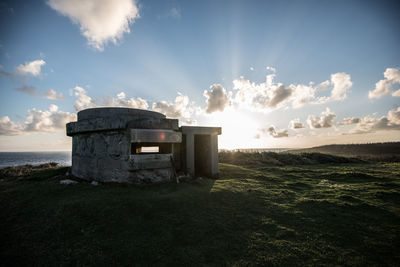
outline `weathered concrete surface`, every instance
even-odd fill
[[[130,130],[131,134],[131,142],[140,143],[152,142],[153,143],[180,143],[182,140],[182,134],[179,132],[174,131],[170,130],[148,129],[132,129]]]
[[[78,121],[66,124],[67,135],[73,137],[72,158],[72,174],[77,177],[91,181],[110,182],[145,183],[167,181],[172,179],[177,170],[185,170],[192,176],[199,175],[213,177],[218,176],[218,141],[217,136],[222,133],[220,127],[178,127],[178,120],[166,118],[163,114],[151,111],[125,108],[94,108],[78,112]],[[158,147],[159,154],[144,154],[141,147],[152,147]]]
[[[142,183],[166,181],[170,180],[173,172],[171,160],[172,154],[158,154],[148,155],[144,154],[132,155],[131,146],[131,142],[149,142],[162,143],[163,141],[171,143],[181,142],[181,133],[173,130],[178,129],[177,120],[166,119],[165,115],[155,112],[135,109],[119,108],[95,108],[84,110],[78,113],[78,122],[67,123],[67,135],[73,136],[72,159],[72,174],[77,177],[88,180],[94,180],[102,182],[115,182]],[[147,129],[152,126],[162,126],[161,130],[155,130]],[[145,129],[132,129],[132,128],[144,126]]]
[[[200,127],[182,126],[181,129],[182,133],[185,137],[186,146],[186,150],[184,154],[186,170],[191,176],[202,176],[202,175],[214,178],[218,178],[218,137],[221,133],[221,127]],[[208,136],[211,138],[209,140],[201,142],[196,142],[196,136]],[[201,149],[203,153],[196,153],[196,146],[197,150]],[[198,170],[196,170],[196,162],[198,166]],[[205,146],[208,149],[204,149]]]

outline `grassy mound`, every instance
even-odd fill
[[[400,162],[400,142],[388,142],[384,143],[357,144],[339,144],[327,145],[309,148],[306,149],[292,150],[291,153],[321,153],[330,154],[338,156],[357,157],[363,160],[374,162]]]
[[[94,186],[83,182],[73,185],[60,185],[59,181],[69,168],[58,168],[42,169],[32,174],[19,177],[4,177],[0,179],[0,263],[5,266],[116,266],[254,266],[277,265],[281,266],[308,265],[363,265],[396,266],[400,260],[398,249],[400,242],[400,163],[387,164],[293,165],[282,166],[265,164],[239,166],[221,163],[219,180],[199,179],[177,184],[172,183],[140,186],[116,184],[105,184]]]
[[[58,163],[54,162],[48,162],[50,163],[46,163],[38,165],[33,165],[29,164],[18,166],[14,166],[2,168],[0,170],[0,178],[11,177],[15,177],[22,176],[31,175],[34,173],[44,169],[53,168],[58,166]]]
[[[352,158],[319,153],[286,153],[264,152],[249,153],[241,152],[236,152],[224,151],[219,153],[219,162],[224,163],[239,165],[275,165],[279,166],[288,165],[301,165],[324,164],[353,163],[364,163],[364,161],[356,158]]]

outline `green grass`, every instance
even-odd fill
[[[361,159],[366,161],[377,162],[400,162],[400,142],[388,142],[384,143],[379,143],[357,144],[339,144],[327,145],[309,148],[293,150],[289,151],[292,153],[321,153],[328,154],[345,157],[357,157]]]
[[[362,163],[291,165],[251,164],[241,165],[220,164],[220,176],[219,180],[199,179],[178,184],[171,183],[141,186],[110,184],[95,186],[85,183],[74,185],[59,185],[60,176],[66,172],[68,168],[54,168],[38,170],[26,175],[0,178],[0,265],[11,266],[155,266],[255,266],[270,265],[288,266],[321,265],[396,266],[400,260],[400,163],[382,163],[368,164]]]

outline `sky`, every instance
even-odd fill
[[[400,141],[400,3],[396,1],[323,1],[301,0],[289,1],[225,1],[79,0],[0,1],[0,151],[50,151],[71,150],[71,138],[65,135],[65,124],[76,119],[76,113],[82,109],[105,106],[127,107],[153,110],[179,120],[181,125],[220,126],[219,147],[228,149],[243,148],[297,148],[331,144]]]

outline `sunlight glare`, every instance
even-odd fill
[[[210,117],[209,122],[211,125],[216,125],[222,128],[222,135],[219,136],[219,149],[225,149],[248,148],[253,146],[254,136],[258,127],[255,121],[250,117],[241,112],[230,109],[222,112],[213,113]]]

